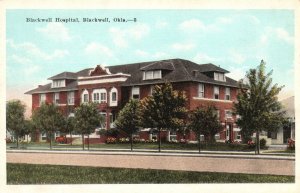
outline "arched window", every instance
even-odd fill
[[[110,106],[117,106],[118,96],[118,92],[116,88],[114,87],[113,87],[110,92]]]
[[[86,103],[89,102],[89,94],[87,90],[85,89],[82,93],[81,97],[82,99],[82,103]]]

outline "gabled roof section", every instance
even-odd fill
[[[48,79],[48,80],[52,80],[67,79],[77,79],[77,77],[76,73],[70,72],[63,72],[61,73],[56,75],[49,78]]]
[[[209,64],[204,64],[200,65],[199,73],[200,72],[219,72],[224,73],[228,73],[230,72],[226,70],[215,65],[211,63],[207,63]]]
[[[97,65],[94,69],[90,71],[89,75],[92,76],[96,76],[107,75],[111,74],[108,68],[105,68],[105,67],[101,65]]]
[[[172,62],[173,61],[159,61],[151,63],[150,64],[139,69],[143,71],[156,70],[167,70],[172,71],[174,70],[174,66]]]

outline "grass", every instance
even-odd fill
[[[140,169],[107,168],[92,167],[70,166],[43,165],[25,164],[17,164],[7,163],[7,184],[121,184],[162,183],[295,183],[295,176],[289,176],[266,175],[250,174],[239,174],[223,173],[201,172],[175,171],[160,170]]]
[[[253,149],[249,149],[247,145],[245,144],[228,144],[222,143],[206,144],[202,143],[204,144],[201,144],[201,150],[222,151],[247,151],[245,152],[253,151]],[[198,150],[198,144],[192,144],[170,143],[162,143],[162,147],[160,147],[164,150]],[[120,143],[116,143],[118,144],[90,144],[90,147],[93,148],[106,149],[104,148],[115,149],[130,149],[130,144],[126,143],[122,144]],[[36,143],[32,142],[30,143],[21,143],[20,146],[21,149],[49,149],[49,143]],[[158,149],[158,144],[156,143],[134,143],[133,146],[134,149]],[[54,148],[69,149],[80,148],[83,146],[79,145],[75,145],[65,144],[64,145],[53,143],[52,147]],[[7,148],[13,148],[17,145],[13,143],[9,143],[11,144],[7,144]],[[85,149],[87,149],[87,145],[85,145]]]

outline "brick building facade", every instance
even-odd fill
[[[200,106],[211,104],[215,106],[223,129],[220,133],[216,135],[216,139],[222,141],[228,140],[241,141],[240,130],[235,123],[236,118],[232,113],[233,105],[237,98],[238,82],[224,75],[229,72],[213,64],[197,64],[187,60],[179,59],[171,59],[167,60],[138,63],[104,67],[98,64],[95,68],[88,68],[75,73],[73,72],[63,72],[47,79],[53,82],[45,85],[40,85],[35,89],[25,92],[32,95],[32,110],[38,108],[42,102],[54,103],[60,106],[66,116],[72,115],[76,107],[83,103],[91,101],[98,103],[100,113],[106,116],[106,129],[113,127],[113,123],[116,118],[118,112],[130,98],[141,99],[151,94],[153,86],[157,84],[161,84],[167,81],[172,83],[174,89],[177,90],[185,91],[188,100],[186,106],[188,110],[192,110]],[[140,132],[140,137],[147,139],[152,137],[151,133],[145,129]],[[164,135],[168,141],[173,134],[167,132]],[[187,137],[191,140],[195,140],[195,136],[191,134]],[[178,140],[183,136],[174,134]]]

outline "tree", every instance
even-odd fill
[[[185,116],[187,111],[185,107],[185,104],[187,100],[184,92],[180,92],[173,89],[172,85],[170,83],[166,83],[162,85],[156,85],[153,90],[153,95],[145,98],[141,101],[141,117],[142,121],[141,122],[143,127],[157,128],[159,136],[158,144],[159,146],[159,153],[161,150],[161,130],[164,129],[168,130],[173,129],[177,129],[183,126]]]
[[[75,109],[75,127],[78,132],[81,133],[82,137],[82,147],[84,151],[84,135],[88,135],[88,150],[89,148],[89,136],[95,129],[95,128],[99,127],[101,118],[100,116],[101,116],[98,110],[97,105],[96,103],[82,103],[80,106]]]
[[[126,132],[126,133],[130,135],[131,149],[132,152],[133,148],[133,133],[134,133],[138,130],[139,122],[140,124],[139,107],[139,101],[135,99],[131,99],[123,108],[121,111],[120,111],[115,123],[117,129],[119,129]]]
[[[33,121],[31,120],[26,120],[24,121],[23,130],[21,136],[23,136],[27,135],[27,144],[28,142],[28,138],[29,134],[35,131],[35,127]]]
[[[20,102],[22,101],[18,100],[11,100],[6,103],[6,129],[13,134],[17,139],[17,148],[19,148],[19,137],[22,135],[24,127],[24,122],[25,118],[24,117],[25,109],[25,105]]]
[[[284,111],[281,110],[281,105],[278,101],[277,96],[283,87],[276,84],[272,85],[272,71],[266,74],[265,71],[265,62],[262,60],[259,66],[255,69],[251,69],[246,74],[245,84],[240,83],[240,89],[239,93],[237,97],[238,101],[235,105],[235,113],[241,116],[237,121],[237,125],[241,127],[241,133],[244,133],[246,136],[255,132],[256,134],[256,151],[259,155],[260,151],[259,138],[259,133],[264,130],[267,131],[275,131],[282,126]]]
[[[194,111],[192,111],[189,117],[189,128],[194,131],[197,135],[199,151],[200,154],[200,137],[202,133],[205,137],[206,142],[207,141],[214,142],[215,140],[214,136],[220,131],[222,127],[220,123],[219,122],[216,112],[216,110],[214,106],[208,105],[210,106],[204,107],[204,106],[196,108]]]
[[[53,104],[43,103],[38,109],[34,110],[32,117],[32,119],[36,127],[41,129],[41,130],[46,132],[49,139],[50,149],[52,149],[52,143],[53,133],[54,133],[60,129],[60,128],[65,126],[64,118],[63,115],[60,110],[59,107]]]

